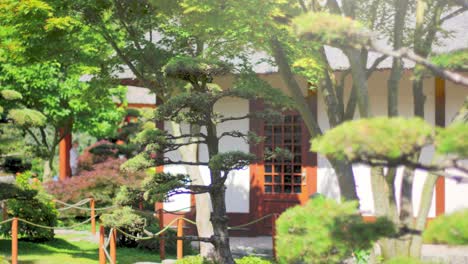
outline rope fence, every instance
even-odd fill
[[[172,213],[179,212],[194,207],[188,207],[173,211],[167,211],[163,209],[157,210],[159,214],[159,219],[162,229],[155,233],[153,233],[143,228],[143,233],[147,236],[135,236],[126,232],[119,228],[115,227],[111,227],[107,239],[104,226],[100,225],[99,240],[99,264],[106,264],[106,260],[112,264],[116,264],[116,248],[117,232],[129,238],[136,240],[147,240],[159,237],[160,243],[164,242],[163,234],[169,229],[173,228],[173,226],[177,221],[177,259],[183,259],[183,244],[184,236],[183,231],[184,221],[195,226],[197,222],[184,217],[177,217],[164,226],[164,216],[163,212]],[[92,222],[92,231],[95,235],[95,220],[100,214],[95,214],[95,210],[107,210],[118,206],[112,206],[100,208],[94,208],[94,199],[89,198],[80,201],[74,204],[70,204],[57,200],[54,201],[65,206],[62,211],[70,209],[85,209],[91,212],[91,217],[79,223],[66,227],[48,226],[37,224],[21,218],[15,217],[0,221],[0,226],[12,222],[11,232],[12,236],[11,261],[12,264],[18,264],[18,226],[20,222],[33,226],[50,230],[57,229],[63,229],[67,230],[72,229],[90,222]],[[247,227],[258,223],[268,218],[272,218],[272,232],[273,254],[276,259],[275,237],[276,233],[275,223],[278,215],[272,213],[251,221],[247,223],[235,226],[229,226],[227,230],[242,230]],[[160,257],[162,261],[165,257],[165,247],[163,243],[160,247]],[[90,208],[81,207],[90,201]]]
[[[114,209],[118,207],[116,205],[98,208],[94,208],[94,209],[86,207],[81,207],[81,205],[83,205],[89,202],[91,203],[95,200],[92,198],[88,198],[74,204],[70,204],[59,200],[54,200],[56,203],[61,204],[66,206],[67,207],[57,209],[60,211],[64,211],[72,209],[75,209],[87,211],[93,211],[91,210],[97,211],[101,211],[105,210]]]

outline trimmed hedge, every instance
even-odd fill
[[[428,228],[424,231],[423,236],[424,243],[435,244],[462,245],[468,245],[468,210],[463,210],[454,213],[437,217],[436,219],[429,223]]]

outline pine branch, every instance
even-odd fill
[[[466,11],[468,11],[468,6],[464,6],[466,7],[462,7],[447,15],[446,16],[441,18],[440,21],[441,24],[445,21],[457,16],[465,12]]]
[[[205,138],[207,137],[206,134],[202,133],[198,133],[194,134],[183,134],[178,136],[168,135],[167,134],[167,139],[171,140],[175,140],[182,139],[198,137]]]
[[[382,55],[375,60],[371,66],[367,71],[366,75],[368,80],[369,78],[375,70],[377,70],[378,65],[387,58],[388,58],[388,55]]]
[[[407,48],[402,48],[398,50],[390,50],[380,47],[371,41],[371,45],[369,48],[377,52],[396,58],[404,58],[412,61],[416,63],[424,66],[430,70],[436,75],[460,85],[467,86],[468,88],[468,78],[464,77],[461,75],[449,70],[443,69],[434,64],[428,60],[416,54],[412,51]]]
[[[230,131],[228,132],[224,132],[218,137],[219,141],[220,139],[227,136],[235,138],[247,138],[248,135],[243,133],[239,131]]]
[[[208,143],[204,140],[199,140],[201,141],[191,141],[183,143],[173,143],[168,145],[167,148],[164,149],[164,152],[168,152],[177,150],[182,147],[185,146],[196,144],[206,144]]]
[[[178,160],[179,161],[174,161],[169,158],[166,157],[162,160],[162,164],[158,164],[161,165],[182,165],[199,166],[207,166],[210,164],[207,162],[189,162]]]
[[[229,121],[234,121],[247,119],[253,117],[253,115],[249,114],[246,115],[238,117],[233,117],[223,118],[219,120],[219,123],[223,123]]]

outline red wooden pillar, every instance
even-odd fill
[[[435,77],[435,125],[441,127],[445,127],[446,123],[445,117],[446,105],[445,80],[439,77]],[[435,201],[436,217],[445,213],[445,177],[439,177],[436,183],[435,192]]]
[[[61,181],[71,177],[70,158],[70,150],[72,146],[72,138],[71,133],[67,133],[60,142],[59,145],[59,178]],[[64,132],[64,129],[61,130],[62,136]]]

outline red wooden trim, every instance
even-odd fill
[[[156,104],[151,104],[135,103],[128,103],[127,106],[127,108],[156,108]]]
[[[436,126],[445,127],[446,117],[445,119],[446,104],[445,81],[444,79],[435,76],[435,122]],[[435,192],[435,202],[436,216],[438,216],[445,213],[445,177],[439,177],[436,183]]]
[[[305,141],[306,151],[306,171],[307,175],[308,195],[309,196],[317,192],[318,188],[317,164],[318,163],[317,158],[317,153],[310,151],[311,146],[310,142],[311,136],[308,130],[304,124],[304,128],[306,132],[305,138],[306,142]],[[316,121],[317,121],[318,107],[318,100],[317,93],[309,89],[307,95],[307,99],[310,108]]]
[[[260,171],[263,166],[261,159],[258,159],[258,162],[250,164],[249,168],[250,170],[250,183],[249,206],[249,212],[248,219],[256,219],[259,215],[260,212],[257,211],[260,197],[262,192],[262,184],[259,180],[260,177],[256,177],[260,172]],[[261,122],[250,117],[249,122],[249,130],[261,135],[263,126]],[[255,112],[260,111],[264,108],[262,100],[249,100],[249,112]],[[250,144],[249,149],[250,153],[260,156],[261,149],[259,145]],[[256,236],[258,228],[255,228],[251,234]]]
[[[436,217],[445,213],[445,177],[439,177],[436,182],[435,193],[436,197],[435,201],[436,213]]]
[[[128,85],[132,86],[145,87],[143,83],[143,82],[139,81],[141,80],[130,78],[122,78],[124,79],[120,79],[120,84],[123,85]]]
[[[71,143],[72,140],[71,133],[68,133],[59,143],[59,178],[61,181],[71,177],[70,158],[70,149],[72,144]],[[60,133],[62,137],[65,129],[61,129]]]
[[[377,217],[375,216],[362,216],[362,217],[364,221],[364,222],[368,223],[372,223],[376,221]],[[426,217],[426,227],[427,227],[429,223],[430,225],[430,221],[431,222],[436,218],[432,217],[428,217],[427,219]],[[413,218],[414,221],[416,221],[416,218]]]

